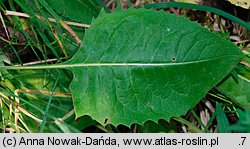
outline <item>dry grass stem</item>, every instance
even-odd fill
[[[16,16],[28,18],[31,16],[25,13],[18,12],[6,10],[5,13],[5,15]],[[90,25],[81,23],[74,22],[68,21],[63,21],[67,24],[73,26],[88,28],[90,27]],[[48,18],[49,21],[53,22],[57,22],[56,19],[52,18]],[[44,19],[44,17],[36,15],[36,17],[42,20]]]
[[[15,92],[16,95],[18,95],[18,93],[26,93],[41,94],[45,94],[49,95],[52,94],[52,92],[50,91],[40,90],[36,90],[22,89],[16,89]],[[71,94],[69,93],[55,92],[53,92],[53,97],[54,96],[60,97],[64,97],[71,98]]]
[[[23,42],[17,43],[19,42],[13,42],[4,38],[0,36],[0,40],[1,40],[9,44],[16,45],[24,45],[28,42]]]
[[[4,28],[7,38],[10,40],[10,36],[9,35],[4,21],[2,15],[0,11],[0,18]]]

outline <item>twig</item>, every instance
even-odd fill
[[[58,61],[58,59],[57,58],[53,58],[51,59],[43,60],[39,61],[29,62],[28,63],[24,63],[21,65],[22,64],[14,65],[12,66],[27,66],[39,64],[45,63]],[[7,64],[11,65],[11,63],[9,59],[5,57],[6,58],[4,58],[1,60]],[[64,60],[66,59],[66,57],[62,57],[59,59]]]
[[[3,98],[2,100],[3,97],[0,97],[0,102],[1,112],[2,118],[1,116],[2,120],[2,123],[3,127],[2,127],[4,130],[5,126],[5,124],[4,126],[5,122],[5,117],[4,116],[5,114],[3,108],[3,101],[2,103]],[[1,127],[0,126],[0,128],[1,128]]]
[[[1,93],[0,92],[0,96],[1,96],[5,99],[7,99],[10,103],[9,108],[11,105],[15,105],[18,109],[19,110],[27,116],[33,119],[38,122],[42,122],[43,121],[31,114],[22,107],[19,105],[18,105],[11,100],[5,95]],[[5,103],[6,105],[8,104],[6,103]]]
[[[243,48],[240,49],[242,50],[246,50],[250,49],[250,46]]]
[[[5,13],[5,15],[9,15],[23,17],[29,18],[31,16],[25,13],[18,12],[6,10]],[[65,23],[72,26],[76,26],[80,27],[89,28],[90,26],[91,25],[80,23],[68,21],[64,21]],[[57,20],[53,18],[48,18],[49,21],[53,22],[57,22]],[[44,17],[36,15],[36,17],[42,20],[44,20]]]
[[[61,118],[59,119],[64,120],[65,120],[75,113],[75,110],[74,109],[72,110],[65,115]]]
[[[52,94],[52,92],[50,91],[41,90],[37,90],[23,89],[16,89],[15,92],[17,96],[19,92],[20,93],[23,93],[21,92],[26,93],[41,94],[45,94],[49,95]],[[55,92],[54,93],[53,91],[53,96],[62,97],[66,97],[71,98],[72,97],[70,93]]]
[[[74,37],[78,44],[79,46],[81,44],[81,40],[79,38],[71,28],[63,21],[59,21],[59,24],[60,22],[62,26]]]
[[[43,94],[52,94],[52,92],[48,91],[41,90],[37,90],[21,89],[16,89],[15,91],[15,95],[18,97],[19,96],[18,93],[23,93],[21,92],[28,93],[32,93],[36,94],[34,93]],[[27,116],[35,120],[36,121],[41,123],[42,121],[42,120],[34,116],[27,111],[19,105],[19,102],[17,104],[17,108],[19,110]],[[69,97],[70,99],[71,95],[72,94],[67,93],[57,92],[53,92],[54,97],[55,96],[62,97]],[[13,103],[13,101],[9,100],[13,105],[16,105],[16,104]],[[16,100],[20,101],[19,100],[17,97]]]
[[[15,125],[17,133],[20,133],[19,126],[18,127],[19,115],[20,115],[19,110],[20,112],[19,107],[20,109],[19,104],[19,99],[15,97],[15,104],[16,106],[14,112],[15,112],[14,115],[15,119],[14,122],[15,120]]]
[[[47,19],[51,22],[57,22],[61,24],[70,34],[74,37],[78,44],[79,45],[81,44],[81,40],[80,39],[75,33],[67,24],[68,22],[69,24],[70,25],[78,26],[80,25],[82,27],[90,27],[90,25],[78,23],[66,21],[61,20],[61,19],[57,21],[57,20],[53,18],[49,18]],[[11,11],[6,10],[5,13],[5,15],[11,15],[23,17],[30,17],[30,15],[27,15],[29,14],[19,12]],[[35,16],[41,20],[44,20],[44,17],[40,16],[36,16],[38,15]]]
[[[65,56],[68,57],[67,51],[66,50],[64,46],[56,32],[52,25],[50,24],[48,19],[46,19],[46,21],[49,26],[49,27],[51,30],[58,43],[62,50]],[[77,41],[78,43],[78,38]]]
[[[11,133],[15,133],[15,130],[12,128],[0,128],[0,129],[5,131],[6,132]]]
[[[38,64],[50,62],[57,61],[59,60],[56,58],[52,58],[54,59],[49,59],[40,61],[36,61],[27,63],[24,63],[22,66],[25,66]],[[64,60],[67,59],[65,58],[67,57],[63,57],[59,59]],[[20,66],[22,65],[18,65]]]
[[[108,7],[110,7],[115,1],[116,0],[111,0],[105,5]]]
[[[234,44],[238,44],[245,43],[250,41],[250,39],[246,40],[243,40],[235,42],[234,43]]]
[[[19,42],[13,42],[6,39],[0,36],[0,40],[1,40],[9,44],[16,45],[23,45],[27,43],[28,42],[23,42],[17,43]]]
[[[0,11],[0,18],[4,28],[6,34],[8,39],[10,40],[10,37],[6,28],[6,26],[1,13]]]
[[[240,63],[250,68],[250,64],[246,62],[242,61]]]
[[[135,3],[135,7],[137,7],[142,4],[142,0],[137,0]]]
[[[42,120],[33,115],[26,110],[22,107],[19,105],[17,105],[17,109],[27,116],[31,118],[36,121],[41,123],[42,121]],[[13,101],[9,100],[10,101],[12,105],[16,105]]]

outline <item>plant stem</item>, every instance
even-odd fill
[[[53,87],[52,92],[50,95],[47,105],[46,109],[45,110],[42,123],[40,129],[40,133],[43,133],[44,131],[45,126],[47,118],[47,116],[49,109],[53,96],[53,94],[57,85],[59,79],[60,73],[61,72],[59,72],[56,80]]]

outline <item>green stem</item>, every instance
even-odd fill
[[[47,115],[49,111],[50,106],[53,96],[53,94],[55,90],[59,79],[60,73],[59,71],[59,73],[53,87],[52,92],[50,95],[46,108],[43,116],[43,120],[40,128],[40,133],[43,133],[44,131],[45,126],[47,118]]]
[[[200,124],[204,129],[206,132],[207,133],[209,133],[209,130],[208,129],[197,115],[193,109],[191,111],[193,115]]]
[[[48,102],[48,103],[44,112],[43,119],[43,121],[40,128],[40,133],[43,133],[44,132],[44,128],[46,123],[47,117],[47,115],[49,111],[50,106],[53,96],[55,90],[59,79],[60,73],[60,71],[57,76],[56,81],[53,87],[52,92],[50,95]]]
[[[104,9],[106,13],[110,13],[112,11],[100,0],[95,0],[97,4],[98,3],[102,8],[103,6],[103,10]]]
[[[165,8],[171,7],[184,8],[194,9],[202,11],[206,11],[214,13],[220,15],[224,17],[241,25],[247,29],[250,30],[250,24],[230,14],[222,10],[215,8],[207,6],[198,5],[194,4],[183,3],[179,2],[160,2],[162,3],[158,3],[146,5],[145,4],[145,8],[149,9],[154,8],[154,9]]]

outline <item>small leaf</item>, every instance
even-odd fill
[[[225,113],[223,109],[222,110],[222,105],[220,103],[216,103],[216,104],[217,120],[219,132],[222,133],[228,133],[230,132],[229,127],[229,123]]]
[[[250,111],[248,110],[243,111],[239,109],[238,111],[239,115],[239,119],[237,123],[231,126],[230,127],[231,130],[238,132],[243,132],[248,133],[246,132],[250,133]]]
[[[231,99],[231,101],[232,101],[237,104],[243,108],[250,110],[250,81],[242,77],[238,77],[237,80],[237,82],[233,77],[229,77],[228,79],[223,82],[217,87],[220,92],[221,92]]]
[[[91,28],[86,31],[85,37],[82,45],[79,50],[72,59],[65,63],[73,73],[74,77],[71,83],[70,87],[72,91],[73,100],[77,117],[88,115],[103,125],[112,124],[116,126],[120,124],[130,125],[133,123],[141,124],[148,120],[156,122],[160,119],[164,119],[168,121],[171,117],[178,117],[186,113],[189,109],[193,107],[204,97],[206,93],[225,77],[234,67],[242,57],[241,51],[232,43],[210,32],[196,23],[190,21],[186,18],[168,14],[162,11],[158,12],[153,10],[139,9],[129,9],[125,11],[120,10],[110,14],[103,13],[92,23]]]
[[[97,17],[99,13],[100,10],[95,2],[95,0],[46,0],[49,5],[58,13],[64,17],[68,18],[71,21],[81,22],[83,23],[90,24],[92,20],[93,17]]]

